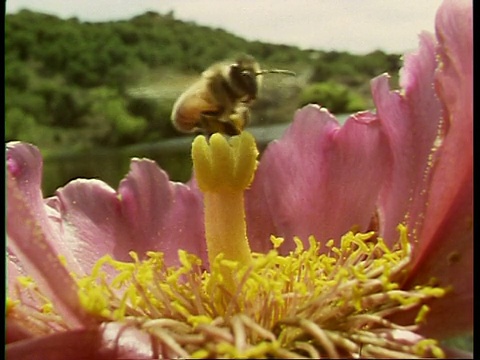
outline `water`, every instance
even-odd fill
[[[156,161],[158,165],[168,173],[171,180],[185,182],[191,178],[192,164],[190,153],[191,145],[194,135],[173,139],[169,139],[155,143],[142,144],[116,149],[98,149],[73,153],[63,153],[50,156],[44,159],[44,165],[42,191],[45,197],[53,195],[56,189],[63,186],[71,180],[78,178],[96,178],[100,179],[116,189],[121,179],[125,177],[129,170],[130,159],[134,157],[141,158],[147,158]],[[247,130],[255,136],[260,151],[262,151],[270,141],[280,138],[289,124],[289,123],[258,127],[251,127]],[[341,123],[347,118],[343,114],[337,117]]]

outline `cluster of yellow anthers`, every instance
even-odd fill
[[[429,299],[442,296],[445,290],[426,286],[407,291],[399,289],[396,280],[400,280],[409,263],[409,248],[405,227],[400,227],[401,239],[399,248],[393,251],[387,248],[381,239],[371,241],[373,233],[348,233],[343,237],[339,249],[330,242],[326,244],[326,251],[320,252],[320,245],[311,237],[309,249],[304,249],[301,241],[296,240],[297,248],[287,256],[280,256],[276,249],[283,242],[281,238],[272,237],[274,249],[266,254],[253,253],[251,266],[245,267],[217,256],[210,273],[201,270],[201,261],[195,256],[179,250],[180,267],[165,268],[161,253],[148,253],[148,259],[140,261],[135,253],[131,253],[133,263],[115,261],[108,254],[99,261],[89,276],[78,281],[82,305],[102,321],[129,321],[155,337],[169,356],[201,358],[310,357],[378,357],[401,358],[413,356],[431,356],[442,357],[443,353],[434,340],[408,341],[413,337],[416,324],[402,327],[389,321],[387,317],[420,305],[416,323],[422,321],[427,309],[422,303]],[[235,271],[235,292],[229,291],[220,272],[214,270],[221,265]]]

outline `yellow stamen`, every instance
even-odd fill
[[[247,132],[243,132],[239,135],[231,138],[229,143],[222,134],[215,134],[211,136],[208,143],[204,136],[197,136],[192,145],[192,154],[194,169],[199,187],[204,194],[205,228],[209,261],[213,269],[217,269],[224,278],[227,290],[232,291],[236,287],[232,272],[225,261],[233,261],[248,266],[252,262],[250,247],[247,239],[244,204],[244,192],[252,181],[257,164],[258,151],[253,136]],[[217,266],[213,266],[219,254],[222,254],[223,263]]]
[[[113,265],[119,274],[134,265],[129,282],[122,283],[125,290],[135,289],[139,301],[126,297],[120,301],[102,280],[100,267],[96,273],[101,279],[93,293],[102,292],[108,298],[109,309],[90,308],[99,317],[109,314],[108,320],[137,318],[141,327],[180,355],[188,353],[188,357],[261,357],[267,355],[275,357],[288,356],[298,357],[306,352],[317,358],[319,354],[333,356],[362,354],[374,357],[404,357],[408,355],[441,356],[442,352],[434,340],[410,345],[393,342],[384,337],[399,326],[386,319],[391,314],[404,311],[406,305],[418,305],[444,295],[443,289],[418,286],[408,291],[399,289],[397,281],[409,265],[410,252],[401,241],[397,249],[390,249],[381,241],[372,245],[367,234],[349,232],[342,238],[340,247],[330,246],[332,257],[326,254],[314,237],[309,237],[309,247],[297,240],[297,248],[287,256],[280,256],[276,250],[263,254],[253,253],[251,266],[247,268],[238,262],[224,260],[222,253],[212,267],[218,266],[222,261],[242,279],[228,305],[218,301],[218,295],[226,285],[220,272],[200,272],[199,258],[179,250],[180,267],[163,268],[161,257],[151,252],[145,261],[132,254],[133,264],[101,260],[102,267]],[[424,321],[425,313],[421,309],[418,320]],[[408,334],[416,327],[401,327]],[[273,244],[279,243],[282,239],[271,238]],[[120,310],[122,317],[115,316],[115,309]],[[385,282],[381,279],[389,268]],[[188,344],[181,349],[180,343]]]
[[[414,332],[427,315],[427,304],[446,293],[445,289],[419,285],[411,289],[401,289],[399,285],[410,265],[411,249],[407,241],[399,241],[395,247],[389,247],[379,238],[372,242],[370,233],[365,234],[349,232],[340,239],[340,246],[322,246],[312,235],[306,243],[296,239],[297,248],[285,256],[279,255],[275,247],[283,241],[272,236],[271,241],[274,248],[266,254],[252,253],[251,265],[246,267],[238,261],[226,260],[223,253],[219,254],[209,273],[202,270],[201,260],[195,255],[179,250],[180,266],[165,267],[162,253],[148,252],[145,259],[131,251],[131,262],[118,261],[107,255],[98,260],[90,277],[76,277],[81,304],[98,322],[119,321],[149,333],[159,346],[168,350],[171,357],[198,358],[323,357],[361,357],[378,358],[445,357],[437,342],[431,339],[416,340],[409,343],[407,339],[420,337]],[[7,299],[7,317],[27,323],[37,334],[48,334],[66,327],[30,278],[21,277],[22,289],[36,295],[40,307],[34,310],[20,300]],[[226,280],[215,267],[222,264],[236,274],[237,286],[229,296],[225,296]],[[391,316],[414,308],[420,308],[414,323],[400,325],[390,321]],[[406,227],[399,227],[400,239],[407,239]],[[398,330],[404,335],[397,341],[392,334]]]

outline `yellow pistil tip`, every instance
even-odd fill
[[[192,146],[192,156],[195,174],[198,185],[204,196],[205,235],[209,261],[212,266],[212,274],[225,278],[227,291],[234,291],[235,283],[233,279],[232,264],[237,263],[241,266],[249,266],[251,262],[251,253],[247,235],[244,204],[244,192],[253,180],[256,168],[258,152],[254,137],[249,133],[245,131],[228,139],[221,134],[215,133],[208,140],[202,135],[195,137]],[[218,256],[223,257],[218,266],[214,266]]]
[[[194,169],[198,185],[203,192],[216,192],[225,190],[238,191],[243,191],[249,186],[253,178],[257,163],[258,152],[254,137],[249,133],[245,131],[239,135],[232,137],[229,142],[223,135],[217,133],[213,134],[208,142],[204,135],[200,135],[195,138],[192,145],[192,156]]]

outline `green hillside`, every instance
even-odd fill
[[[214,29],[175,19],[174,13],[160,14],[149,12],[128,20],[97,23],[79,21],[75,18],[65,19],[26,10],[5,16],[6,140],[20,140],[32,142],[46,151],[115,147],[135,143],[156,141],[168,137],[179,136],[169,122],[171,108],[176,97],[212,62],[234,57],[240,53],[248,53],[257,58],[264,68],[281,68],[297,71],[297,77],[291,78],[278,75],[267,77],[260,97],[253,109],[253,123],[257,125],[290,121],[296,108],[310,102],[316,102],[336,113],[350,112],[370,107],[369,79],[383,72],[397,73],[401,56],[378,51],[362,56],[341,52],[326,52],[319,50],[302,50],[293,46],[275,45],[256,41],[250,42],[219,29]]]

